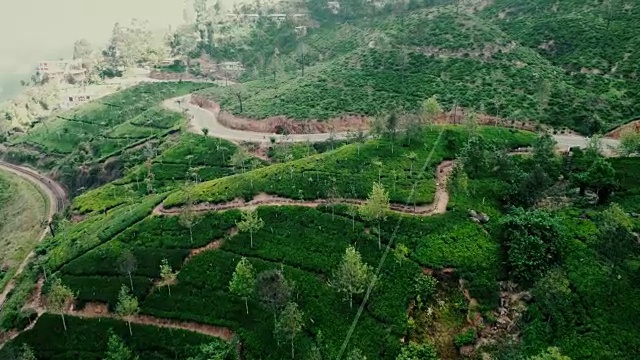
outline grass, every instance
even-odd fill
[[[19,265],[37,243],[43,230],[42,221],[46,219],[48,200],[36,185],[10,172],[0,171],[0,262],[3,268],[0,283],[1,289],[13,275]]]

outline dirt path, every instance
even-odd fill
[[[202,212],[221,211],[233,209],[241,209],[254,208],[258,206],[279,206],[290,205],[315,208],[321,205],[332,204],[344,204],[363,205],[367,201],[359,199],[338,199],[333,202],[326,199],[319,199],[311,201],[298,200],[271,195],[264,193],[258,193],[252,200],[236,199],[230,202],[213,204],[214,203],[199,203],[192,208],[196,212]],[[436,172],[436,191],[434,197],[434,202],[428,205],[414,206],[403,204],[390,204],[390,210],[395,212],[415,215],[420,216],[428,216],[445,213],[449,199],[449,195],[447,189],[447,179],[453,169],[453,161],[445,161],[438,165]],[[154,215],[176,216],[180,214],[183,209],[182,207],[164,208],[164,204],[160,204],[153,211]]]
[[[67,195],[65,189],[58,183],[54,180],[43,175],[29,168],[12,164],[0,160],[0,169],[13,173],[36,185],[48,200],[49,205],[46,217],[50,223],[53,214],[63,209],[67,203]],[[0,309],[3,307],[8,295],[15,285],[15,278],[22,273],[28,263],[35,254],[32,250],[20,264],[11,280],[7,282],[4,288],[0,294]],[[46,227],[38,239],[38,243],[44,239],[49,230]]]
[[[190,331],[222,339],[229,342],[234,336],[234,332],[226,327],[222,327],[187,321],[182,321],[158,318],[148,315],[139,314],[131,318],[130,321],[133,324],[149,325],[166,328],[178,329]],[[66,314],[83,318],[106,318],[121,319],[109,312],[106,304],[91,302],[86,304],[84,308],[80,310],[71,310],[64,312]]]

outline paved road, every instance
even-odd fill
[[[189,102],[192,98],[189,95],[167,100],[162,104],[167,108],[176,111],[181,111],[186,108],[191,116],[192,115],[190,122],[190,130],[196,133],[202,134],[202,129],[206,127],[209,131],[209,136],[221,138],[235,142],[241,141],[262,143],[269,142],[271,137],[276,137],[279,141],[296,142],[320,142],[327,141],[331,135],[327,133],[309,134],[293,134],[286,137],[273,133],[268,133],[256,132],[232,129],[224,126],[217,121],[217,115],[214,111],[202,108]],[[559,148],[564,150],[573,147],[587,147],[589,140],[588,138],[576,135],[552,135],[557,143]],[[619,140],[608,138],[602,138],[602,146],[604,151],[610,151],[611,148],[616,149],[619,145]],[[333,135],[335,139],[342,139],[346,138],[346,133],[337,133]]]
[[[67,200],[67,195],[65,190],[60,184],[49,178],[29,168],[12,164],[0,160],[0,170],[11,172],[35,184],[48,199],[49,205],[47,213],[48,220],[51,221],[52,215],[61,210],[66,206]],[[11,280],[7,282],[4,288],[0,294],[0,309],[3,306],[8,294],[13,288],[15,284],[14,278],[20,274],[24,269],[29,260],[35,255],[32,250],[22,262]],[[44,228],[38,242],[42,241],[48,232],[48,228]]]

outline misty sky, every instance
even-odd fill
[[[39,59],[54,56],[69,55],[75,39],[88,38],[92,43],[102,45],[108,38],[115,22],[129,23],[131,18],[148,19],[151,29],[158,29],[182,23],[184,0],[0,0],[0,74],[29,72]]]

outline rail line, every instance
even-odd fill
[[[47,176],[45,176],[30,168],[9,163],[4,161],[0,161],[0,169],[8,171],[32,183],[38,187],[44,196],[48,198],[49,205],[47,211],[47,220],[50,223],[54,214],[65,209],[68,203],[67,193],[63,186]],[[15,285],[15,277],[22,273],[28,263],[35,253],[31,251],[20,264],[12,278],[6,284],[0,295],[0,309],[2,309],[8,295],[13,289]],[[45,227],[37,242],[41,242],[49,231],[48,227]]]

